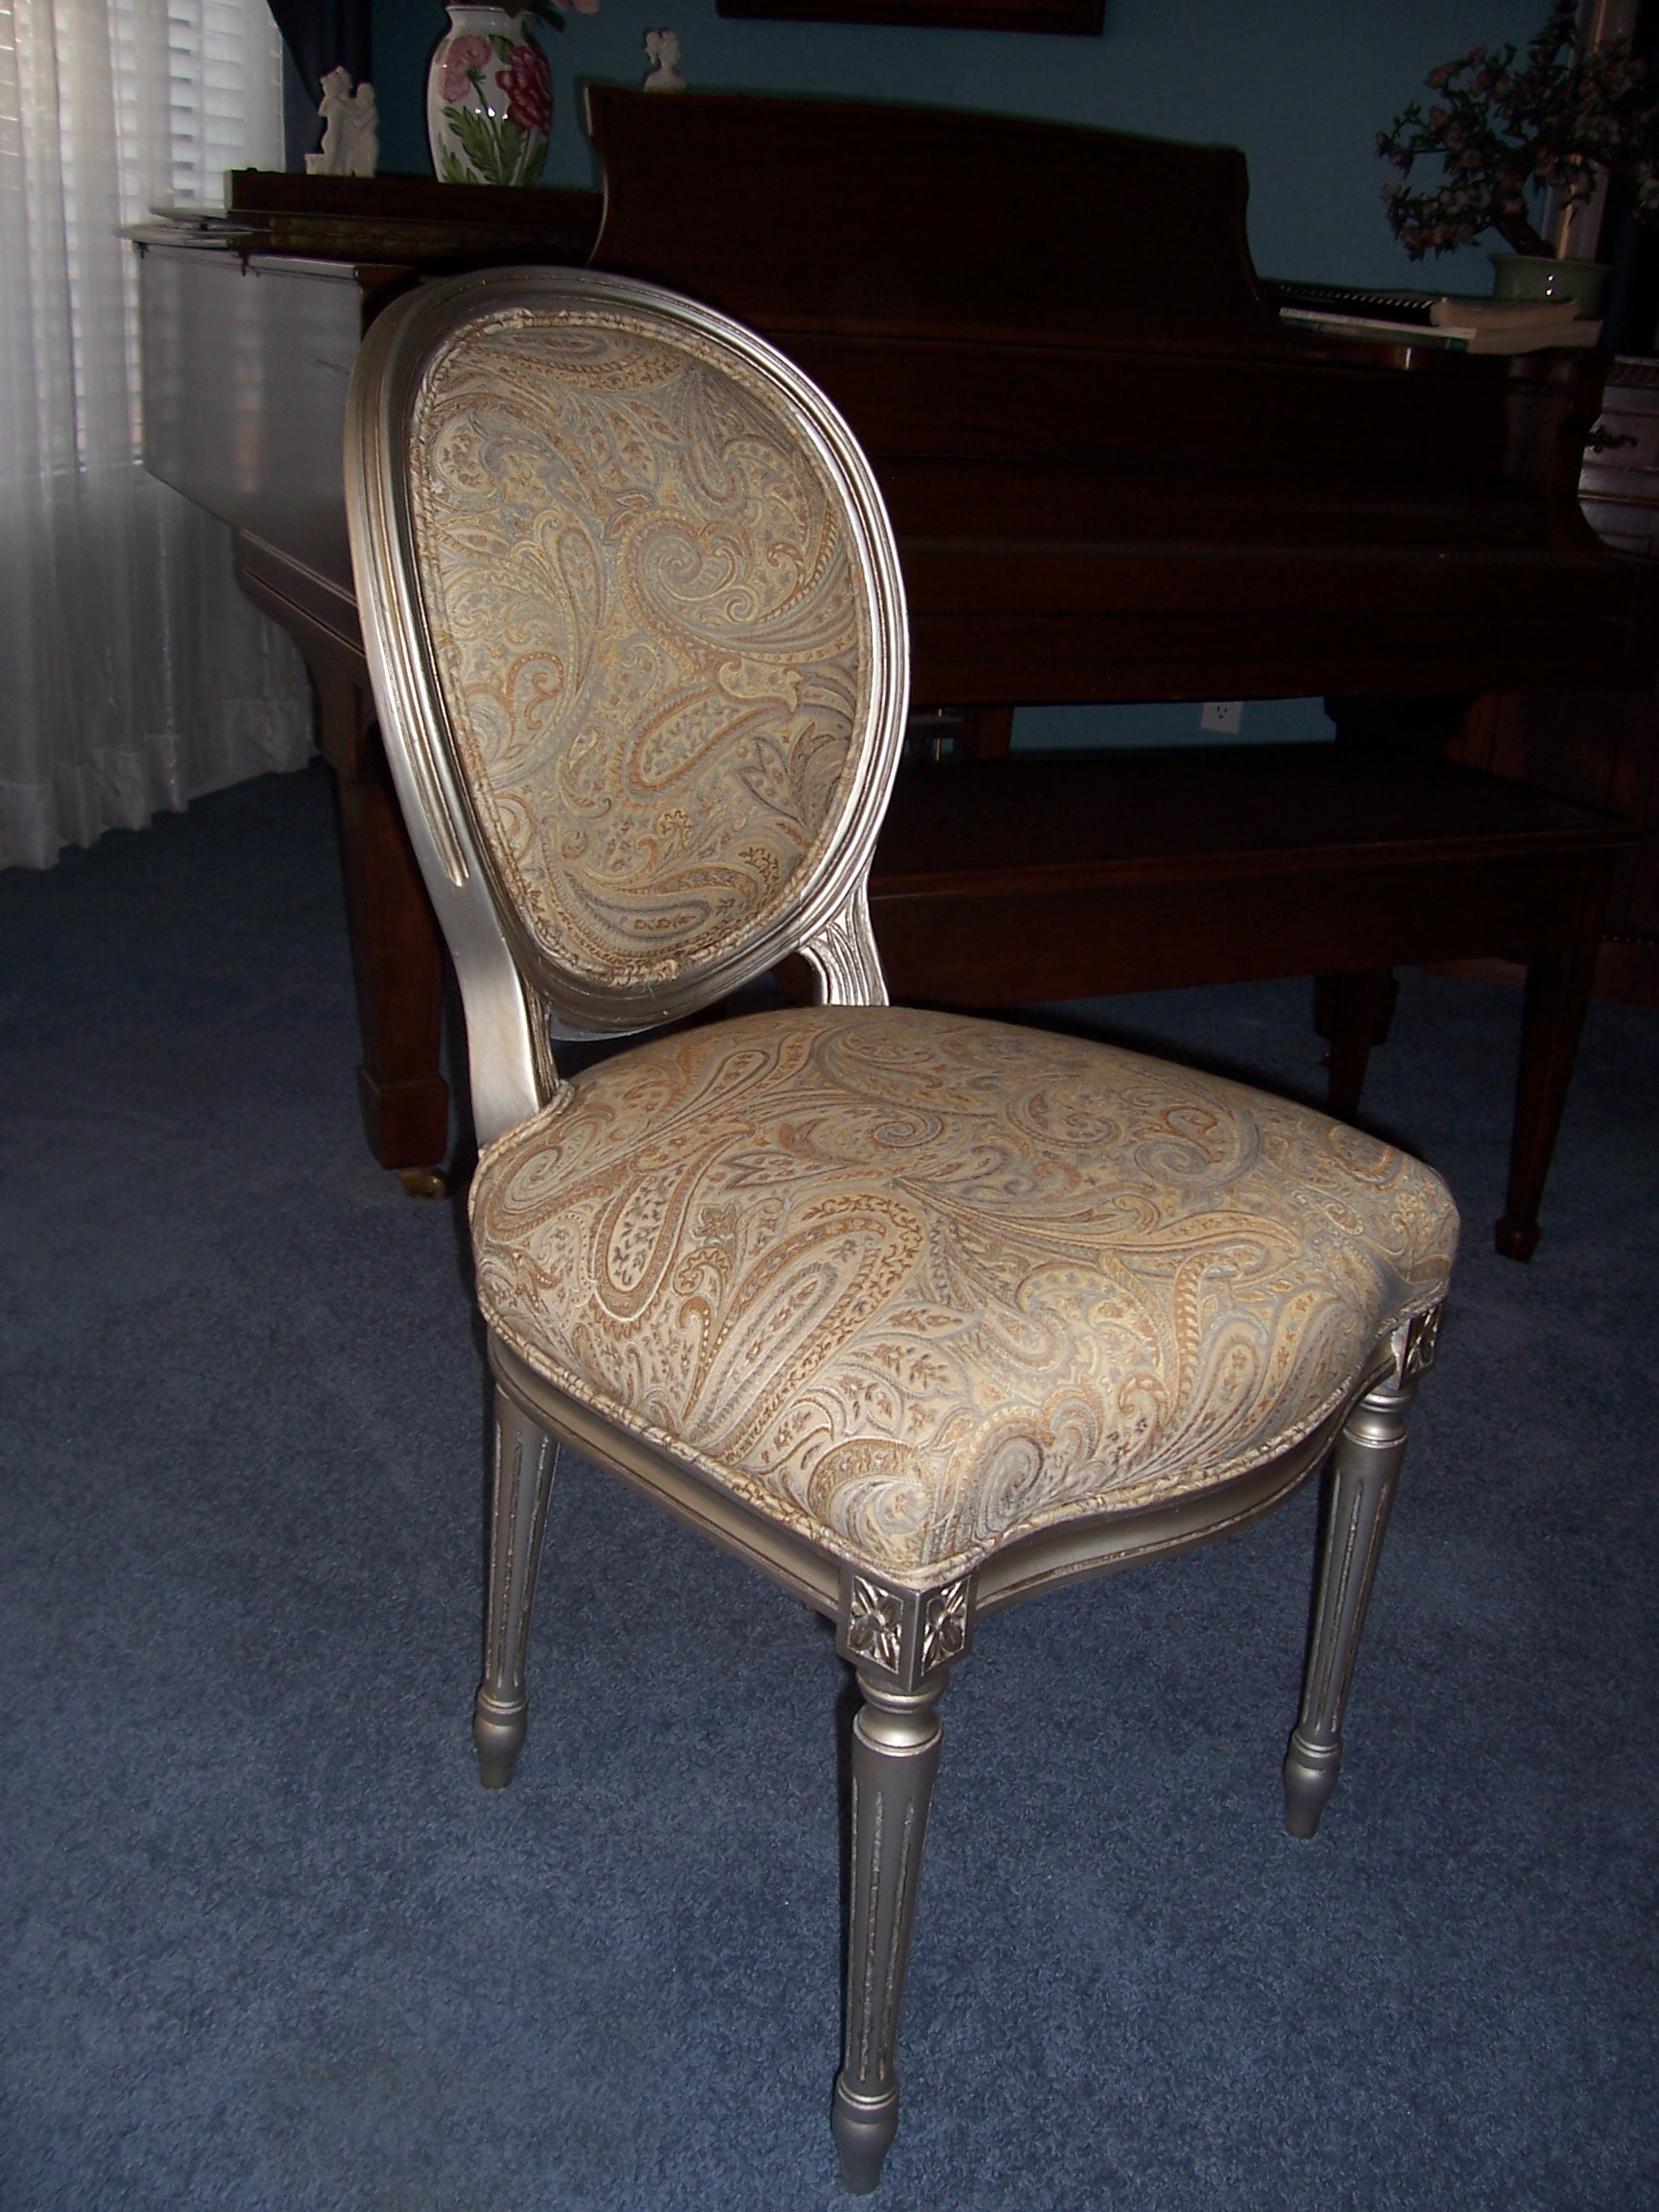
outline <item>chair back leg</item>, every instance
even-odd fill
[[[1293,1837],[1311,1839],[1336,1783],[1342,1756],[1342,1720],[1364,1619],[1407,1437],[1407,1409],[1417,1389],[1417,1377],[1394,1372],[1357,1402],[1335,1444],[1326,1495],[1317,1582],[1300,1717],[1291,1734],[1284,1767],[1286,1829]]]
[[[850,1884],[844,2055],[834,2092],[831,2122],[845,2188],[853,2195],[869,2195],[878,2184],[885,2154],[898,2129],[899,2104],[896,2049],[919,1874],[942,1733],[935,1706],[948,1678],[942,1670],[908,1694],[862,1668],[857,1675],[863,1700],[853,1728]]]
[[[483,1788],[497,1789],[507,1786],[524,1740],[527,1721],[527,1658],[536,1586],[557,1455],[555,1440],[497,1386],[495,1393],[495,1447],[489,1583],[486,1602],[484,1673],[476,1695],[472,1732]]]

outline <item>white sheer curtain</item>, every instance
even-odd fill
[[[59,852],[252,774],[300,765],[311,749],[311,703],[302,666],[290,641],[245,600],[232,581],[228,531],[143,472],[140,465],[135,252],[116,232],[162,202],[214,202],[228,166],[281,166],[280,47],[264,0],[0,0],[0,864],[50,865]]]

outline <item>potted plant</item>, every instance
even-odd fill
[[[1566,209],[1590,203],[1604,175],[1620,183],[1639,219],[1659,226],[1659,106],[1645,63],[1604,48],[1575,53],[1579,0],[1556,0],[1521,60],[1517,45],[1480,46],[1429,73],[1425,84],[1438,97],[1427,113],[1414,102],[1378,137],[1377,152],[1403,174],[1383,188],[1389,224],[1412,259],[1454,251],[1492,229],[1513,250],[1492,255],[1499,298],[1575,299],[1580,314],[1595,314],[1607,270],[1592,260],[1559,260],[1537,226],[1544,195],[1552,190]],[[1445,180],[1433,191],[1411,191],[1406,182],[1417,160],[1440,159]]]
[[[435,174],[443,181],[531,186],[539,180],[547,147],[552,110],[551,77],[547,61],[530,28],[535,22],[563,28],[566,5],[590,15],[600,0],[525,0],[523,5],[449,5],[450,25],[434,53],[428,75],[427,105],[428,133]]]

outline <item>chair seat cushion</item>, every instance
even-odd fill
[[[660,1039],[593,1067],[482,1157],[470,1198],[480,1302],[490,1324],[534,1369],[567,1393],[839,1557],[916,1587],[967,1572],[1006,1541],[1077,1515],[1164,1502],[1249,1471],[1310,1434],[1352,1391],[1384,1331],[1442,1297],[1458,1226],[1445,1185],[1414,1159],[1322,1115],[1219,1078],[1089,1042],[968,1018],[894,1008],[805,1008],[754,1016]]]

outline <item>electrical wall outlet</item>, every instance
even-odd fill
[[[1230,736],[1239,734],[1241,727],[1242,701],[1212,701],[1204,704],[1201,712],[1200,727],[1203,732]]]

